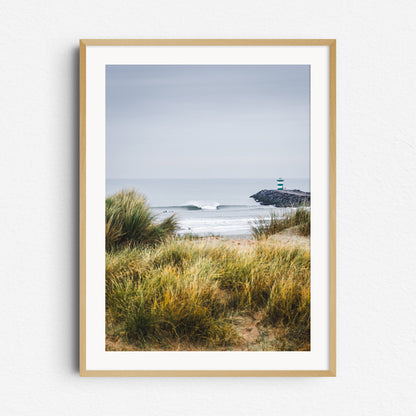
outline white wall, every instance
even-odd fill
[[[1,71],[0,84],[0,179],[0,239],[1,313],[0,414],[5,415],[122,415],[126,414],[225,415],[278,414],[286,415],[409,415],[415,413],[416,329],[415,325],[416,245],[416,160],[415,3],[410,0],[345,0],[268,0],[262,1],[236,0],[206,1],[184,0],[166,1],[110,0],[32,1],[4,0],[1,5],[0,24]],[[336,38],[338,43],[338,376],[334,379],[81,379],[77,372],[77,289],[77,180],[77,110],[77,55],[78,39],[95,37],[170,38]]]

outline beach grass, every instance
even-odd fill
[[[137,193],[134,190],[122,191],[112,196],[106,198],[106,205],[105,209],[106,219],[106,250],[122,248],[127,246],[148,245],[154,245],[173,235],[177,229],[177,222],[174,215],[170,216],[162,221],[158,223],[146,202],[145,197]]]
[[[286,215],[283,218],[279,218],[275,212],[272,211],[269,218],[259,218],[255,220],[251,227],[252,236],[256,239],[266,238],[289,228],[296,227],[299,233],[303,236],[310,236],[310,210],[303,208],[299,208],[294,213]]]
[[[123,191],[106,199],[106,350],[310,350],[310,250],[304,247],[280,244],[266,237],[290,226],[303,227],[310,219],[309,212],[304,210],[282,220],[273,219],[272,224],[262,225],[257,234],[262,237],[248,242],[246,246],[216,237],[197,238],[190,236],[181,237],[174,235],[178,226],[174,215],[160,222],[151,212],[144,197],[133,191]]]
[[[310,282],[310,255],[307,249],[281,247],[267,241],[260,242],[244,251],[224,244],[213,245],[204,242],[171,238],[155,247],[130,247],[117,251],[108,252],[106,258],[106,308],[107,330],[109,335],[141,350],[195,349],[202,350],[259,349],[255,339],[251,346],[244,337],[244,328],[238,326],[238,322],[250,316],[257,316],[257,328],[268,334],[267,342],[262,344],[262,349],[286,349],[304,350],[309,348]],[[302,334],[289,344],[281,335],[288,332]]]

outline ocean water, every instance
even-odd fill
[[[250,235],[250,226],[258,218],[269,218],[272,211],[281,217],[295,209],[289,208],[276,208],[272,206],[262,206],[249,196],[263,189],[276,189],[276,179],[106,179],[106,195],[108,196],[123,190],[134,189],[145,196],[152,210],[156,214],[158,219],[162,220],[170,215],[175,214],[180,225],[179,234],[190,234],[203,236],[210,235],[218,235],[226,237],[243,238]],[[285,179],[285,188],[290,189],[298,189],[309,192],[309,179],[290,179]]]

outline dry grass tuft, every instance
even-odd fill
[[[269,218],[260,218],[255,221],[251,228],[252,235],[255,239],[259,239],[271,236],[291,227],[296,227],[302,236],[310,236],[310,210],[303,208],[299,208],[294,214],[287,215],[283,218],[279,218],[276,213],[272,212]]]
[[[156,217],[152,214],[148,206],[144,197],[132,190],[128,191],[122,191],[112,196],[106,198],[106,249],[108,250],[121,248],[126,246],[149,245],[154,245],[173,235],[177,228],[177,221],[173,215],[159,223],[156,221]]]
[[[244,251],[222,244],[205,244],[203,240],[195,241],[172,238],[155,247],[140,247],[108,252],[106,258],[106,295],[107,331],[114,337],[135,345],[137,349],[150,350],[165,350],[174,349],[179,345],[187,345],[189,349],[238,349],[243,340],[234,321],[239,317],[259,313],[262,317],[263,328],[294,328],[305,335],[296,341],[296,348],[305,349],[309,344],[310,290],[310,251],[299,248],[285,248],[266,241],[259,242]],[[268,343],[268,349],[285,348],[289,343]]]

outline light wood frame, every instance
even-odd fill
[[[257,377],[334,377],[336,373],[336,39],[330,39],[81,39],[79,60],[80,92],[79,119],[80,120],[79,157],[79,261],[80,331],[79,342],[80,376],[94,377],[98,376],[113,377]],[[329,223],[330,227],[329,270],[329,370],[293,370],[248,371],[244,370],[220,371],[153,371],[131,370],[86,370],[86,363],[86,50],[87,46],[147,46],[145,45],[182,46],[214,46],[218,45],[227,46],[329,46],[329,67],[330,77],[329,84],[330,102],[329,129],[330,144],[329,155],[329,173],[330,189],[329,202],[330,214]]]

